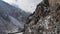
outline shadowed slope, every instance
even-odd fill
[[[1,23],[0,28],[0,34],[1,32],[5,34],[4,32],[10,33],[15,32],[19,31],[17,30],[20,29],[20,31],[24,28],[24,24],[26,21],[26,19],[29,14],[20,9],[10,5],[9,4],[4,2],[0,0],[0,25]]]

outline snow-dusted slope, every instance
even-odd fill
[[[33,13],[34,12],[37,5],[38,4],[43,0],[36,0],[38,1],[34,0],[2,0],[12,5],[15,5],[24,10],[27,12]]]
[[[17,32],[19,30],[20,31],[24,28],[24,24],[26,21],[26,19],[29,14],[30,13],[27,13],[24,11],[18,8],[8,4],[9,3],[6,3],[0,0],[0,34],[1,34],[1,32],[5,34],[5,32],[9,33],[12,32],[10,33],[15,32]]]

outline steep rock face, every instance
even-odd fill
[[[21,30],[23,30],[25,22],[26,22],[27,16],[30,14],[28,13],[27,13],[20,9],[16,7],[12,6],[7,3],[6,3],[1,0],[0,1],[0,34],[10,33],[19,32],[17,31],[21,32]]]
[[[43,0],[40,4],[38,4],[36,9],[34,13],[29,16],[26,24],[25,25],[25,29],[24,34],[60,34],[60,24],[59,26],[60,22],[60,18],[59,20],[60,16],[59,18],[60,14],[60,6],[59,2],[57,4],[57,1],[58,1],[60,0]]]

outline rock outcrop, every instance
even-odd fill
[[[59,0],[43,0],[42,2],[38,4],[36,9],[34,13],[29,16],[27,21],[24,27],[25,27],[25,29],[24,34],[60,34],[60,4]]]

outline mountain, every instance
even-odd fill
[[[34,13],[29,16],[24,28],[25,28],[24,34],[60,34],[60,4],[59,0],[43,0],[42,2],[38,4]]]
[[[0,34],[1,34],[9,33],[18,32],[18,29],[20,33],[24,28],[24,25],[28,16],[29,16],[29,13],[26,12],[21,9],[8,4],[9,3],[3,2],[5,1],[0,0]]]

